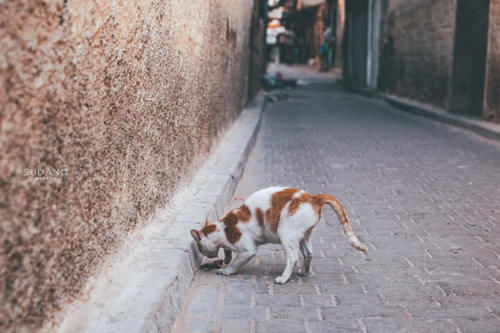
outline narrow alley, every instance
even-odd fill
[[[500,0],[174,0],[94,1],[0,0],[0,333],[290,333],[367,332],[384,333],[500,333]],[[313,196],[292,190],[269,193],[242,204],[256,191],[274,186],[300,188],[312,194],[332,194],[343,204],[359,242],[352,233],[340,206],[329,195]],[[300,251],[306,254],[305,271],[310,261],[308,242],[316,214],[323,217],[312,234],[312,270],[307,277],[290,273]],[[255,246],[268,241],[285,244],[288,259],[280,244]],[[322,204],[332,204],[344,223],[342,227],[332,209]]]
[[[185,305],[174,326],[175,332],[498,332],[500,320],[500,227],[498,223],[500,204],[500,144],[469,132],[397,111],[381,101],[346,92],[333,82],[317,81],[307,72],[306,79],[296,90],[285,90],[288,98],[267,104],[257,141],[234,197],[246,197],[258,189],[272,185],[294,186],[314,193],[332,193],[344,204],[355,231],[369,249],[367,256],[352,249],[344,237],[339,223],[328,206],[323,209],[324,218],[313,233],[312,275],[304,278],[294,275],[286,285],[276,285],[273,280],[283,269],[285,263],[283,250],[278,245],[265,245],[259,248],[258,255],[236,275],[227,277],[200,270],[195,277]],[[284,76],[301,76],[297,69],[288,70],[283,67]],[[240,205],[241,201],[233,200],[233,208]]]

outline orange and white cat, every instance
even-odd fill
[[[237,256],[228,266],[219,269],[217,273],[226,275],[235,274],[239,268],[255,256],[259,245],[267,243],[281,243],[286,254],[286,266],[281,276],[276,277],[275,282],[282,285],[288,281],[299,258],[299,250],[303,257],[303,264],[297,273],[303,275],[308,275],[312,257],[311,234],[313,229],[321,219],[321,211],[324,204],[330,205],[336,213],[352,246],[358,250],[366,252],[367,248],[354,234],[344,209],[340,202],[334,196],[327,194],[312,195],[300,189],[281,187],[270,187],[255,192],[246,200],[242,206],[229,212],[224,218],[214,223],[207,222],[201,230],[191,230],[191,234],[202,254],[210,258],[217,257],[220,247],[225,250],[227,264],[231,259],[231,252],[235,252]]]

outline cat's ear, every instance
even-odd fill
[[[206,225],[204,226],[209,225],[211,224],[209,220],[208,219],[207,217],[205,224]]]
[[[201,240],[201,236],[199,231],[194,229],[193,229],[190,231],[191,235],[196,242],[199,242]]]

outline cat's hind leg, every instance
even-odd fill
[[[275,283],[280,284],[285,284],[289,279],[293,271],[293,269],[297,262],[299,257],[299,241],[294,239],[283,239],[281,240],[287,259],[286,266],[281,276],[276,277]]]
[[[312,258],[312,245],[310,240],[309,237],[306,237],[300,241],[300,250],[303,256],[303,267],[298,270],[297,274],[303,276],[307,276],[310,270],[310,265]]]

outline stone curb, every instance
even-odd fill
[[[183,200],[178,200],[180,208],[174,209],[163,216],[158,216],[150,223],[130,238],[127,242],[96,275],[95,281],[89,281],[87,297],[74,302],[50,324],[44,328],[42,332],[122,332],[169,332],[189,290],[193,278],[201,262],[201,258],[196,247],[192,241],[189,230],[193,228],[200,228],[207,218],[214,220],[220,218],[229,204],[251,150],[255,143],[265,102],[265,95],[261,92],[242,112],[199,170],[185,192],[179,195]]]
[[[449,113],[440,108],[397,96],[386,94],[380,94],[381,98],[382,98],[391,105],[399,110],[415,115],[424,117],[448,124],[463,128],[474,132],[480,135],[491,139],[500,140],[500,124],[496,124],[477,119],[475,119]]]

